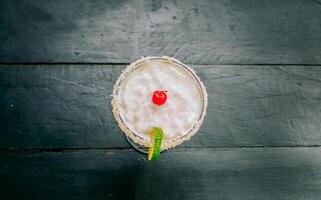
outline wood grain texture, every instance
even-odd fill
[[[319,0],[247,0],[243,1],[225,0],[174,1],[144,0],[125,1],[77,0],[66,1],[62,0],[51,1],[31,0],[1,0],[0,5],[0,62],[61,62],[128,63],[142,56],[151,55],[166,55],[173,56],[186,63],[201,64],[285,64],[321,64],[321,6]]]
[[[268,199],[295,199],[299,200],[318,199],[321,195],[321,148],[261,148],[255,149],[237,148],[235,149],[208,149],[178,150],[162,153],[159,160],[155,162],[146,161],[146,155],[139,154],[133,150],[89,150],[58,152],[18,151],[0,151],[0,199],[117,199],[182,199],[186,200],[211,199],[263,200]]]
[[[7,66],[3,64],[0,68],[0,148],[118,148],[129,147],[124,137],[112,115],[110,102],[113,84],[124,66],[92,65],[34,65],[26,66],[13,65]],[[234,66],[205,65],[203,66],[193,66],[207,88],[209,95],[208,113],[203,125],[197,135],[179,147],[230,147],[263,146],[312,146],[321,145],[321,68],[317,66]]]

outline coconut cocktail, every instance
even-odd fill
[[[149,148],[149,159],[157,159],[160,151],[172,148],[191,138],[199,129],[206,114],[207,100],[207,93],[203,84],[200,79],[192,69],[174,58],[165,57],[149,57],[143,58],[129,65],[122,73],[119,77],[114,86],[112,103],[114,116],[118,123],[120,128],[133,143],[143,148]]]

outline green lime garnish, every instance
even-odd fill
[[[161,146],[163,135],[163,130],[161,128],[157,127],[153,127],[153,129],[151,133],[152,145],[149,149],[148,154],[148,160],[157,160],[160,154]]]

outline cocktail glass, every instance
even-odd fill
[[[181,136],[168,139],[163,141],[161,151],[171,148],[188,140],[197,133],[203,121],[206,114],[207,102],[207,94],[206,89],[200,79],[196,74],[193,69],[184,64],[177,60],[166,56],[160,57],[148,57],[140,59],[133,63],[128,66],[122,73],[119,77],[114,86],[112,103],[114,116],[119,125],[121,129],[125,134],[128,141],[130,145],[138,151],[143,153],[147,153],[151,143],[141,136],[141,134],[130,128],[126,123],[124,115],[119,108],[119,97],[122,93],[122,89],[127,82],[127,80],[136,69],[137,71],[140,67],[145,66],[153,62],[165,62],[176,67],[180,68],[181,70],[185,70],[186,74],[188,74],[193,82],[192,84],[196,84],[198,89],[198,93],[201,99],[201,111],[197,119],[194,124],[190,129],[185,131]]]

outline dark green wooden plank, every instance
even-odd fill
[[[26,152],[4,151],[0,152],[0,167],[1,199],[185,199],[235,199],[239,200],[292,199],[318,199],[321,195],[321,148],[316,148],[238,148],[234,149],[209,149],[177,150],[163,153],[158,161],[152,162],[146,161],[146,156],[130,150],[92,150],[70,151],[62,153],[50,152],[43,153],[30,151]]]
[[[110,102],[113,85],[121,68],[117,67],[103,66],[51,66],[10,66],[0,68],[0,88],[1,122],[0,129],[1,147],[109,147],[124,147],[128,146],[112,115]]]
[[[127,142],[112,116],[110,103],[113,84],[124,66],[90,65],[36,65],[24,66],[12,65],[0,67],[0,148],[67,148],[71,147],[84,148],[95,148],[128,147]],[[182,147],[226,147],[249,146],[306,146],[321,145],[321,68],[316,66],[193,66],[203,80],[207,88],[209,95],[208,113],[200,132]]]
[[[186,63],[203,64],[237,64],[242,63],[249,64],[270,63],[321,64],[321,7],[319,0],[248,0],[242,1],[226,0],[210,1],[212,0],[186,1],[155,1],[143,0],[125,1],[75,0],[67,1],[59,0],[53,1],[29,0],[1,0],[0,5],[0,62],[87,62],[128,63],[142,56],[151,55],[167,55],[176,57]]]

